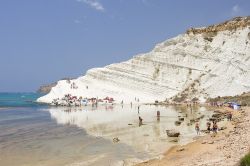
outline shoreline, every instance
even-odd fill
[[[0,107],[0,111],[5,110],[7,110],[11,108],[12,107]]]
[[[227,121],[225,125],[226,129],[218,132],[216,135],[212,134],[207,134],[204,136],[198,136],[193,139],[193,141],[185,145],[177,145],[172,147],[164,153],[163,152],[163,157],[157,158],[139,163],[138,162],[137,166],[150,166],[157,165],[162,166],[166,165],[177,166],[181,165],[185,166],[202,165],[223,165],[225,164],[234,166],[239,162],[240,158],[244,156],[248,152],[250,145],[250,126],[249,122],[250,118],[250,107],[245,107],[240,111],[236,111],[230,108],[226,107],[219,108],[213,107],[222,112],[229,112],[229,111],[233,113],[233,121]],[[242,137],[244,133],[247,137]],[[235,142],[236,140],[240,140],[239,142]],[[237,152],[237,155],[234,153]]]

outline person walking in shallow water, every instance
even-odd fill
[[[197,122],[195,125],[195,129],[197,133],[198,136],[200,134],[200,130],[199,125]]]
[[[160,119],[160,111],[157,111],[157,120],[159,123]]]
[[[139,116],[139,126],[143,125],[142,124],[143,119]]]

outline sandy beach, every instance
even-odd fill
[[[220,131],[215,135],[211,133],[205,136],[199,137],[194,138],[194,142],[188,144],[183,146],[176,146],[167,151],[161,158],[155,159],[138,164],[138,166],[155,166],[153,165],[161,166],[165,165],[178,166],[220,166],[225,165],[230,166],[234,166],[238,164],[241,157],[242,157],[249,151],[250,143],[250,107],[245,107],[240,111],[236,111],[229,108],[221,108],[220,111],[225,112],[231,111],[233,114],[233,118],[231,122],[229,121],[225,123],[226,129]]]

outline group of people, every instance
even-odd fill
[[[218,126],[216,121],[214,121],[212,122],[213,124],[211,127],[211,122],[208,122],[207,123],[207,131],[210,133],[211,130],[213,133],[217,133],[218,129]],[[200,129],[198,121],[195,125],[195,129],[198,136],[200,133]]]
[[[211,131],[216,134],[218,130],[218,127],[217,122],[216,120],[212,121],[212,125],[210,121],[208,121],[206,125],[207,125],[207,130],[209,134],[210,132]],[[198,121],[195,125],[195,129],[198,136],[200,133],[200,129]],[[227,120],[230,121],[232,120],[232,114],[230,111],[227,115]],[[142,124],[143,119],[139,116],[139,125],[140,127],[143,123]],[[157,111],[157,119],[159,122],[160,116],[160,111]],[[138,114],[139,112],[139,105],[138,107]]]
[[[73,89],[77,89],[78,87],[74,81],[71,85],[70,83],[70,88]]]
[[[210,133],[211,130],[213,133],[217,133],[218,129],[217,121],[215,119],[212,123],[214,124],[212,126],[211,122],[207,122],[207,131]],[[195,125],[195,129],[197,133],[198,136],[200,133],[200,129],[198,121]],[[232,113],[230,112],[228,113],[227,114],[227,120],[230,121],[232,120]]]

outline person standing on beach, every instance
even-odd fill
[[[216,133],[217,133],[218,127],[217,122],[215,120],[213,123],[213,132]]]
[[[210,134],[211,127],[211,123],[209,122],[207,122],[207,130]]]
[[[227,120],[230,121],[232,120],[232,113],[230,111],[227,115]]]
[[[198,122],[197,124],[196,122],[195,129],[197,133],[198,136],[200,134],[200,130]]]
[[[232,112],[229,113],[230,117],[229,115],[229,120],[232,121]]]

